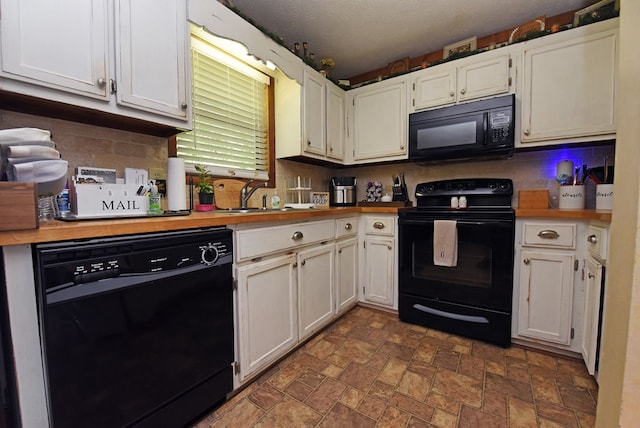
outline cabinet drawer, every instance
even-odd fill
[[[336,239],[338,239],[349,236],[355,236],[358,231],[358,221],[357,217],[350,217],[346,218],[342,218],[336,219],[336,234],[335,232]]]
[[[316,222],[289,224],[280,226],[276,226],[236,231],[236,260],[241,261],[258,257],[272,253],[284,251],[310,244],[323,241],[331,241],[334,239],[335,227],[335,220],[325,220]]]
[[[523,226],[523,245],[526,246],[574,249],[576,245],[575,241],[576,233],[576,224],[553,224],[525,223]]]
[[[587,231],[587,245],[589,253],[597,258],[601,259],[603,261],[607,260],[608,238],[608,230],[602,227],[591,225],[589,225]]]
[[[366,220],[366,234],[378,235],[389,236],[395,236],[395,217],[368,217]]]

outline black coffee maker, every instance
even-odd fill
[[[332,177],[330,183],[330,206],[355,206],[357,201],[356,190],[356,177]]]

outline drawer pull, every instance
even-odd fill
[[[346,223],[344,227],[345,229],[346,230],[351,231],[353,227],[351,223]]]
[[[587,242],[592,244],[596,244],[598,241],[597,236],[592,234],[587,237]]]
[[[543,230],[539,232],[537,236],[543,239],[556,239],[560,236],[556,231],[552,230]]]
[[[385,227],[384,223],[380,222],[375,222],[373,225],[374,228],[380,230],[385,228]]]
[[[293,233],[292,238],[294,241],[301,240],[303,237],[303,233],[299,231],[297,231]]]
[[[529,265],[530,261],[527,257],[526,259],[523,260],[523,262],[525,265]]]

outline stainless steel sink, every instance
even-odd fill
[[[243,208],[221,209],[217,209],[211,212],[217,214],[245,214],[266,213],[295,211],[299,209],[286,207],[284,208],[270,208],[264,209],[260,208],[256,208],[250,207],[252,208]]]

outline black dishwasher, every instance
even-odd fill
[[[209,228],[195,230],[135,235],[101,239],[42,244],[34,247],[38,291],[42,344],[44,353],[50,420],[54,427],[96,427],[154,426],[177,427],[186,425],[225,398],[232,389],[233,338],[232,245],[231,231],[225,228]]]

